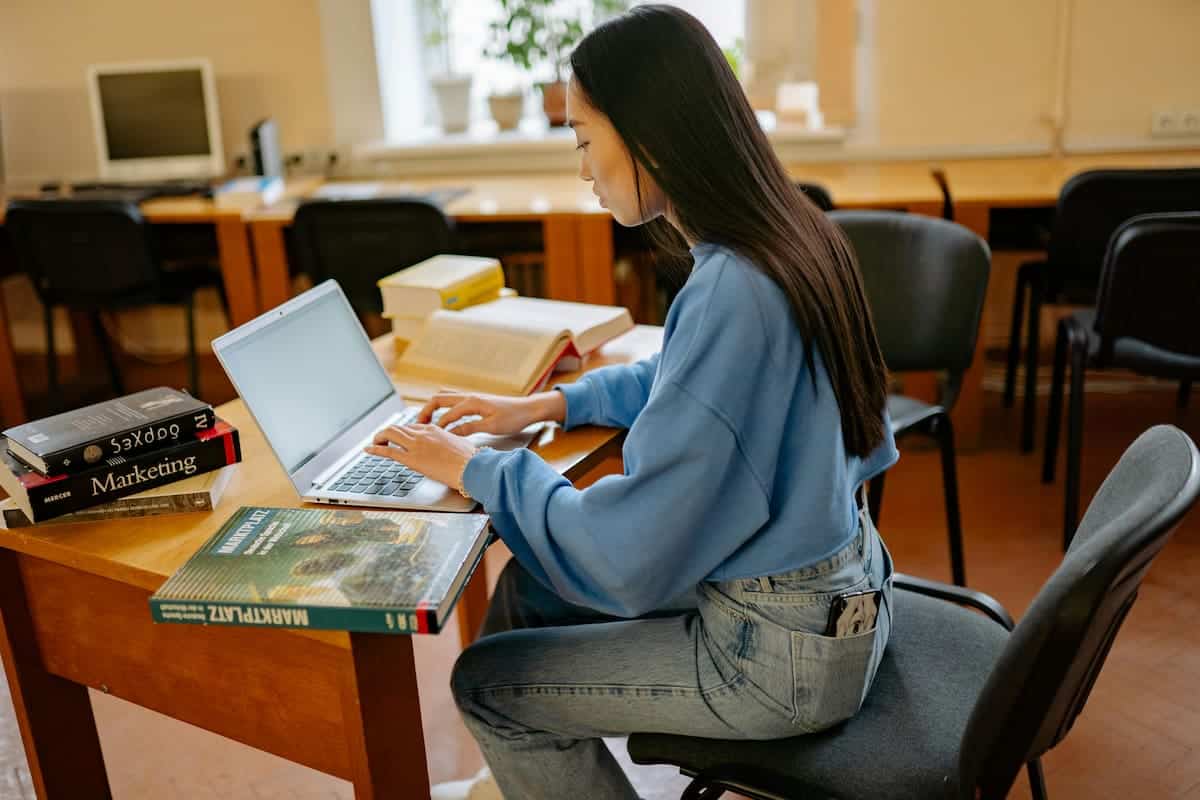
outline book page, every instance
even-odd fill
[[[465,318],[462,312],[438,311],[431,315],[420,335],[411,342],[397,363],[397,369],[401,374],[414,373],[442,382],[476,387],[484,391],[506,391],[510,393],[523,393],[529,382],[539,377],[545,360],[558,339],[554,335],[511,327],[502,320]]]
[[[605,341],[633,327],[633,320],[626,308],[522,297],[508,297],[465,309],[461,313],[475,320],[497,320],[509,326],[557,337],[565,333],[569,335],[580,355],[589,352]]]

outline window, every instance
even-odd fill
[[[471,75],[471,136],[491,137],[496,129],[487,105],[487,94],[522,87],[530,90],[534,81],[544,79],[544,75],[530,75],[509,63],[488,58],[489,25],[502,17],[499,0],[460,0],[448,2],[448,48],[429,45],[429,32],[437,29],[430,0],[372,0],[372,6],[386,139],[396,142],[438,136],[436,102],[429,85],[429,77],[450,68],[454,71]],[[677,0],[674,4],[697,16],[709,29],[722,48],[735,47],[745,35],[745,0]],[[525,117],[522,127],[527,133],[546,129],[540,110],[540,96],[535,90],[526,92]],[[563,8],[577,7],[586,27],[592,24],[594,14],[592,0],[557,0]]]

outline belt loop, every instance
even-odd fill
[[[760,590],[764,592],[772,592],[772,586],[768,577],[766,576],[761,576],[757,578],[759,585]]]

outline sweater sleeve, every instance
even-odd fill
[[[651,611],[704,579],[769,520],[769,506],[763,485],[748,462],[731,425],[718,412],[672,380],[657,387],[630,430],[624,447],[625,474],[604,477],[585,490],[578,490],[533,452],[481,450],[468,464],[463,479],[468,492],[483,503],[498,534],[527,569],[566,600],[615,615],[631,617]]]
[[[658,353],[646,359],[630,364],[609,366],[590,371],[574,383],[558,385],[554,387],[564,395],[567,408],[564,428],[569,429],[584,424],[592,424],[629,429],[647,402],[660,358]]]

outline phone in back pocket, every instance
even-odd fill
[[[843,638],[869,632],[875,628],[882,592],[878,590],[868,590],[838,595],[832,599],[825,635],[830,637]]]

